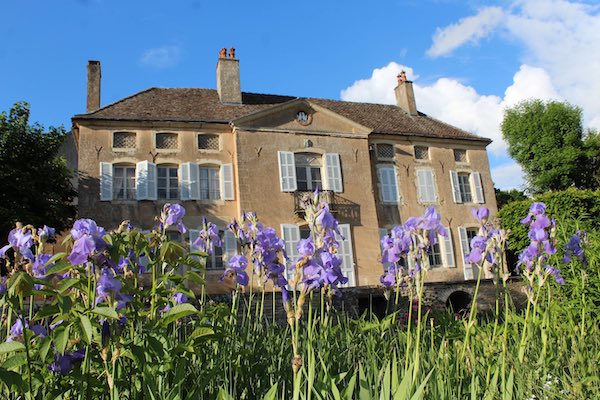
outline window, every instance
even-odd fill
[[[470,174],[466,173],[458,173],[458,184],[461,197],[463,202],[468,203],[472,202],[472,197],[470,183]]]
[[[433,172],[431,169],[416,169],[417,181],[418,201],[422,203],[431,203],[436,202],[437,199],[436,190]]]
[[[394,159],[395,153],[394,145],[390,144],[378,143],[380,144],[376,144],[376,150],[377,158],[381,160],[382,159]]]
[[[464,172],[450,171],[451,182],[453,194],[453,199],[455,203],[485,203],[484,195],[481,177],[480,173],[475,171],[471,172]]]
[[[134,166],[113,166],[113,199],[120,200],[132,200],[136,199],[136,191],[135,168]]]
[[[399,194],[398,190],[396,172],[394,167],[383,166],[378,168],[379,184],[380,192],[380,196],[383,203],[399,203]]]
[[[177,199],[179,195],[178,168],[173,166],[158,166],[157,171],[157,195],[158,199]]]
[[[475,267],[471,264],[466,262],[465,258],[470,252],[470,242],[479,232],[478,228],[467,228],[462,226],[458,228],[461,247],[461,252],[463,263],[463,272],[465,280],[469,280],[476,279],[479,272],[479,268]]]
[[[428,255],[430,267],[436,267],[443,266],[443,259],[440,244],[439,242],[429,247]]]
[[[343,184],[340,155],[337,153],[314,154],[308,153],[296,153],[285,151],[278,151],[278,158],[280,181],[280,190],[283,192],[294,192],[298,190],[304,191],[313,190],[317,187],[335,192],[343,192]]]
[[[200,134],[199,136],[198,134],[198,149],[203,150],[219,150],[219,136],[217,135]]]
[[[206,269],[216,270],[224,268],[223,257],[223,248],[221,247],[213,246],[212,250],[212,254],[209,255],[206,259]],[[218,233],[222,236],[223,230]]]
[[[467,151],[464,149],[454,149],[454,158],[456,162],[466,163],[468,162],[467,155]]]
[[[175,133],[156,133],[156,149],[178,149],[178,135]]]
[[[200,200],[217,200],[221,198],[220,189],[219,168],[213,167],[200,167],[199,170],[200,192]]]
[[[113,148],[118,149],[131,149],[136,148],[136,132],[113,132]]]
[[[429,147],[425,146],[414,146],[414,151],[415,159],[420,160],[428,160],[429,158]]]
[[[181,232],[169,230],[165,232],[166,236],[166,237],[168,241],[181,242],[182,237],[180,233]]]
[[[297,190],[302,191],[314,191],[316,188],[323,189],[321,174],[321,155],[317,154],[303,153],[299,153],[294,156],[296,175]]]

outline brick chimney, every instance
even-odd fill
[[[101,85],[101,68],[100,61],[90,60],[87,66],[87,103],[86,112],[90,113],[99,109],[100,107]]]
[[[405,71],[403,71],[397,75],[398,84],[394,90],[397,103],[397,106],[401,108],[411,115],[418,115],[414,93],[413,89],[413,85],[412,81],[407,80]]]
[[[217,64],[217,90],[221,102],[225,104],[236,105],[241,105],[242,101],[240,79],[239,60],[235,58],[235,48],[229,48],[229,56],[227,56],[227,50],[224,48],[220,50],[219,57]]]

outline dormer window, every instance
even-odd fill
[[[198,150],[208,150],[219,151],[219,136],[210,134],[199,134],[198,137]]]
[[[429,147],[425,146],[414,146],[414,151],[415,159],[418,160],[429,160]]]
[[[136,148],[136,132],[113,132],[113,148],[118,149],[132,149]]]
[[[379,143],[380,144],[376,144],[376,149],[377,159],[382,160],[393,160],[395,155],[395,150],[393,145],[391,144]]]
[[[161,149],[174,150],[178,149],[178,135],[175,133],[156,133],[156,149]]]

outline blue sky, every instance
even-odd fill
[[[506,188],[521,184],[521,170],[508,158],[498,130],[503,108],[529,97],[566,100],[583,108],[586,126],[600,128],[600,77],[600,27],[599,3],[558,0],[490,1],[419,0],[370,2],[360,1],[205,1],[197,0],[161,1],[71,0],[53,1],[5,0],[2,8],[3,20],[0,26],[0,110],[8,110],[15,101],[25,100],[32,104],[32,121],[69,128],[71,115],[85,111],[86,60],[96,59],[102,62],[102,105],[150,87],[215,87],[215,67],[219,48],[233,46],[240,61],[243,91],[375,102],[392,102],[395,74],[404,68],[414,81],[418,108],[435,117],[494,140],[489,153],[494,178],[498,186]]]

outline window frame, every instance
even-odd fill
[[[198,164],[198,201],[215,201],[223,199],[222,186],[223,182],[222,181],[221,171],[222,167],[217,165],[209,164]],[[211,183],[212,179],[211,181],[210,171],[216,171],[217,177],[216,186],[216,190],[217,198],[212,198],[210,193],[215,193],[215,190],[212,190]],[[202,176],[203,171],[207,171],[207,175],[206,180],[208,188],[207,189],[208,197],[204,198],[203,195],[203,182],[204,180]]]
[[[296,191],[314,191],[318,185],[320,190],[324,190],[324,171],[326,175],[324,154],[312,152],[294,152],[294,168],[296,179]],[[303,169],[306,173],[306,177],[307,189],[300,189],[300,180],[298,171]],[[307,157],[312,156],[314,160],[318,160],[318,165],[312,165],[312,161],[305,164],[298,162],[301,157]],[[312,173],[313,169],[318,170],[320,179],[319,181],[313,180]]]
[[[174,152],[178,152],[181,148],[181,143],[180,136],[181,136],[178,132],[160,131],[155,131],[153,137],[153,147],[155,151],[162,153]],[[160,134],[165,134],[174,135],[177,139],[177,147],[175,148],[158,148],[157,143],[157,139]]]
[[[112,164],[112,200],[121,202],[126,201],[137,201],[137,181],[136,177],[137,169],[136,164],[122,163]],[[131,198],[127,198],[127,194],[123,197],[118,197],[117,186],[115,180],[117,177],[117,169],[122,170],[124,174],[123,177],[123,182],[125,186],[123,190],[124,193],[129,193],[133,194]],[[133,184],[132,188],[128,188],[128,182],[130,182],[126,174],[126,170],[133,170],[133,174],[132,178]]]
[[[462,165],[469,164],[469,153],[467,149],[463,148],[454,148],[453,151],[453,157],[455,162]],[[458,160],[456,156],[457,152],[458,151],[464,151],[465,156],[465,160],[463,161]]]
[[[420,162],[427,162],[431,161],[430,146],[426,145],[413,145],[413,157],[415,161]],[[425,158],[417,158],[417,148],[425,148],[427,157]]]
[[[394,143],[384,142],[377,142],[373,143],[375,147],[374,149],[375,153],[375,158],[379,161],[391,161],[393,162],[395,160],[396,150]],[[379,146],[383,146],[391,146],[392,148],[393,156],[391,157],[384,157],[379,155]]]
[[[137,132],[133,131],[126,131],[121,130],[117,131],[113,131],[112,133],[111,140],[111,147],[112,151],[117,152],[133,152],[137,149],[138,145],[138,136]],[[129,134],[134,136],[134,141],[135,143],[133,147],[116,147],[114,146],[115,142],[115,135],[117,135],[118,134]]]
[[[466,171],[457,171],[457,175],[458,187],[461,197],[462,203],[470,204],[475,202],[474,195],[473,193],[474,189],[471,184],[471,176],[472,172]],[[464,187],[468,188],[469,200],[465,200],[465,196],[466,192],[462,190]],[[460,180],[462,176],[466,180],[466,184]]]
[[[221,135],[217,133],[201,132],[200,132],[196,134],[196,147],[197,151],[204,152],[213,153],[218,152],[222,150],[222,144]],[[212,137],[216,137],[216,138],[218,142],[218,148],[216,149],[210,149],[200,148],[199,143],[200,137],[203,137],[201,136]]]
[[[398,205],[402,204],[402,197],[400,192],[397,168],[392,164],[382,164],[377,166],[377,182],[379,190],[379,197],[382,204],[387,205]],[[393,172],[393,176],[395,185],[395,192],[396,200],[386,200],[384,194],[384,189],[383,191],[384,184],[381,179],[381,170],[390,170]]]
[[[179,166],[172,164],[156,164],[156,180],[157,200],[179,200],[181,195],[180,191],[180,187]],[[167,173],[165,178],[167,184],[165,188],[165,192],[168,196],[164,198],[160,196],[160,192],[161,188],[160,183],[160,169],[167,169]],[[176,197],[171,197],[170,194],[172,188],[170,183],[171,177],[169,172],[174,169],[177,173],[177,180],[175,186],[177,193]]]

